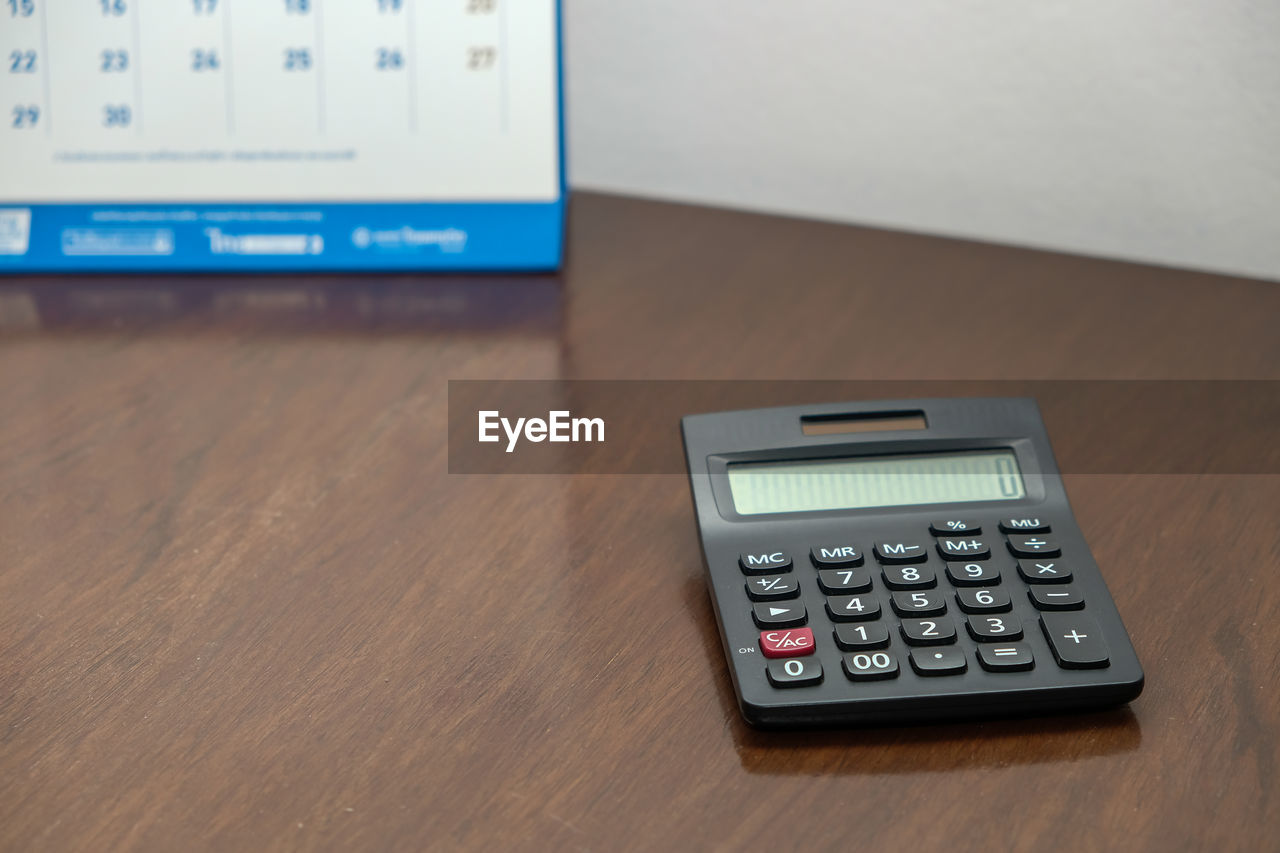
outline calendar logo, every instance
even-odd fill
[[[0,255],[24,255],[28,252],[31,218],[31,212],[29,208],[12,208],[6,209],[0,208]]]

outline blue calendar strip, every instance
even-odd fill
[[[83,205],[3,203],[0,207],[0,273],[79,271],[155,271],[429,270],[553,270],[561,264],[565,201],[529,203],[399,203],[212,205],[173,204]]]

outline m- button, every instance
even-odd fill
[[[875,553],[878,560],[882,563],[900,563],[924,561],[927,557],[927,551],[921,543],[901,542],[877,542],[875,546]]]

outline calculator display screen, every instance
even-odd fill
[[[731,464],[727,469],[729,486],[737,513],[744,515],[1021,499],[1027,494],[1015,454],[1007,449],[941,454],[882,456],[799,461]]]

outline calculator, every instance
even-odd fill
[[[1036,402],[1026,398],[955,398],[846,403],[689,415],[681,421],[686,458],[711,595],[738,703],[747,722],[765,728],[940,720],[1083,709],[1121,704],[1139,696],[1145,677],[1120,616],[1071,510]]]

